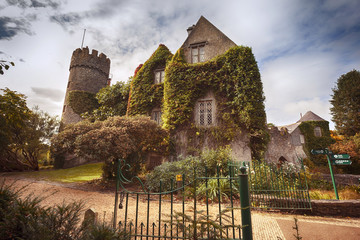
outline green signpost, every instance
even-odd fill
[[[332,159],[332,165],[351,165],[352,163],[352,161],[351,160],[343,159],[335,159],[337,160]]]
[[[312,154],[317,155],[326,155],[327,157],[329,167],[333,185],[337,201],[339,198],[335,182],[334,173],[333,175],[332,165],[350,165],[352,162],[348,159],[350,159],[350,155],[346,154],[334,154],[329,150],[327,148],[323,149],[312,149],[311,152]]]

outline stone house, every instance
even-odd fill
[[[310,150],[313,149],[328,147],[328,144],[331,140],[329,129],[329,122],[310,111],[307,111],[305,115],[300,118],[297,122],[289,125],[277,127],[273,126],[269,128],[270,137],[270,141],[267,147],[267,150],[265,154],[265,160],[279,164],[286,162],[298,164],[299,162],[299,158],[311,158]]]
[[[154,120],[170,131],[173,156],[195,154],[205,149],[214,149],[220,147],[230,146],[234,158],[243,161],[250,161],[252,157],[252,148],[251,144],[256,145],[256,137],[264,138],[265,132],[266,119],[263,102],[264,100],[258,67],[250,48],[238,46],[204,17],[200,17],[197,23],[187,29],[188,36],[176,54],[174,55],[162,44],[144,64],[140,66],[131,83],[131,90],[128,108],[128,115],[144,114],[149,116]]]

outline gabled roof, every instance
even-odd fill
[[[298,123],[309,121],[327,121],[317,115],[311,111],[307,111],[305,115],[300,118],[297,122]]]
[[[297,129],[297,128],[302,122],[313,121],[327,121],[317,115],[311,111],[307,111],[305,115],[300,118],[297,122],[292,124],[283,126],[279,126],[278,129],[281,130],[281,128],[286,128],[290,134]]]
[[[192,28],[191,32],[186,39],[183,44],[182,47],[186,46],[189,39],[193,38],[195,37],[196,39],[199,32],[201,32],[198,30],[205,27],[207,28],[211,30],[211,31],[225,39],[231,44],[235,46],[236,46],[236,44],[222,32],[209,21],[205,18],[206,17],[201,16],[198,21]],[[206,40],[205,38],[204,40]]]

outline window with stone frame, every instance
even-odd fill
[[[315,127],[314,130],[314,135],[317,137],[321,137],[322,136],[322,132],[320,127]]]
[[[203,45],[197,45],[191,46],[191,62],[194,63],[204,62],[205,60],[205,44],[201,44]]]
[[[162,123],[161,115],[162,115],[161,111],[159,110],[156,110],[152,111],[151,115],[151,119],[155,121],[158,125],[161,125]]]
[[[155,73],[154,83],[157,84],[163,83],[165,78],[165,73],[164,69],[158,69],[160,70],[155,70],[155,71],[154,75]]]
[[[200,100],[199,99],[197,108],[198,112],[197,117],[198,115],[197,123],[198,125],[203,126],[210,126],[214,124],[214,102],[211,98],[210,100]]]

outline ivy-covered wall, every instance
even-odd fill
[[[329,124],[327,121],[305,121],[307,122],[302,122],[299,126],[300,131],[304,135],[305,139],[304,149],[307,155],[310,159],[312,161],[317,165],[327,164],[326,159],[326,157],[322,155],[315,155],[311,154],[311,150],[314,149],[323,149],[329,147],[332,143],[333,145],[334,141],[331,137],[330,135]],[[321,129],[322,136],[320,137],[316,137],[314,133],[314,128],[316,127],[320,127]]]
[[[86,112],[90,112],[95,109],[99,107],[99,105],[97,99],[95,98],[96,94],[90,92],[77,90],[73,90],[68,93],[68,99],[70,107],[72,108],[75,113],[79,115],[84,113]]]
[[[134,77],[131,82],[131,87],[127,112],[128,115],[149,115],[153,108],[162,106],[163,95],[164,85],[163,83],[158,84],[154,84],[154,71],[157,69],[165,68],[168,61],[170,61],[173,55],[166,46],[161,44],[148,60],[141,67],[136,73]]]
[[[247,155],[259,159],[264,153],[268,139],[268,134],[266,128],[266,117],[264,107],[264,101],[263,88],[258,67],[251,48],[242,46],[233,47],[225,53],[207,62],[194,64],[185,63],[181,47],[173,56],[166,46],[161,45],[136,73],[131,83],[131,90],[127,113],[131,115],[143,114],[150,115],[152,109],[158,106],[162,108],[163,127],[170,132],[169,144],[175,148],[181,144],[186,145],[186,154],[193,154],[197,151],[201,151],[204,147],[215,148],[231,144],[234,148],[243,148]],[[206,127],[196,127],[193,115],[195,104],[198,99],[204,96],[210,92],[213,94],[217,103],[216,126]],[[165,67],[165,82],[160,84],[154,84],[154,71]],[[180,154],[176,150],[175,155]]]
[[[253,158],[260,158],[265,151],[268,140],[268,136],[266,128],[266,116],[264,108],[264,101],[263,88],[257,63],[250,47],[237,46],[232,48],[225,53],[209,61],[203,63],[191,64],[185,63],[181,54],[181,50],[177,52],[171,62],[167,65],[166,69],[164,89],[164,98],[163,117],[164,127],[174,133],[180,129],[188,129],[188,140],[200,138],[203,132],[211,133],[206,135],[225,144],[231,142],[238,135],[244,133],[248,135]],[[205,129],[194,126],[193,112],[196,100],[204,96],[208,91],[212,91],[215,96],[217,104],[217,126]],[[198,142],[202,140],[192,140]]]

